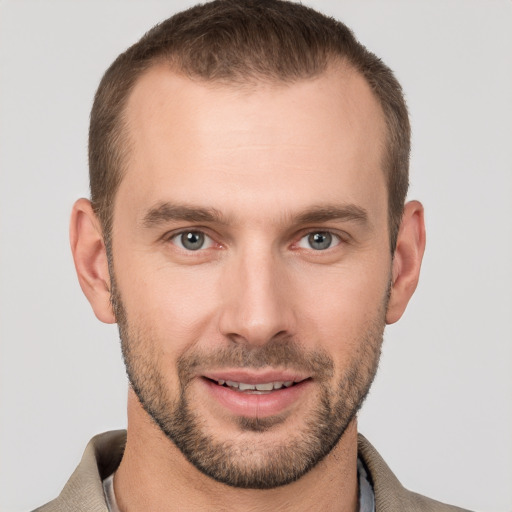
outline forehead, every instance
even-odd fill
[[[259,82],[248,85],[230,85],[192,80],[173,72],[165,65],[155,65],[140,78],[130,96],[125,113],[130,144],[126,173],[119,187],[140,195],[151,196],[186,193],[192,202],[196,193],[204,203],[205,186],[211,191],[210,203],[223,198],[225,207],[236,204],[235,195],[246,202],[243,192],[249,190],[254,197],[263,196],[284,202],[291,191],[300,199],[304,193],[316,188],[319,194],[329,195],[331,204],[342,189],[349,201],[359,193],[376,194],[375,184],[385,188],[382,166],[386,129],[383,113],[378,102],[363,77],[352,69],[338,66],[317,77],[292,83]],[[173,200],[171,196],[161,200]]]

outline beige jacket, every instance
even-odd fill
[[[95,436],[88,444],[80,463],[57,498],[45,505],[38,508],[33,512],[108,512],[103,490],[102,479],[111,474],[118,466],[122,457],[126,438],[126,432],[121,430],[109,432]],[[460,508],[447,505],[406,490],[400,483],[374,448],[364,437],[359,435],[359,456],[367,466],[374,488],[376,503],[376,512],[465,512]]]

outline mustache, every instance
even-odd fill
[[[200,370],[212,368],[243,368],[260,369],[266,367],[272,367],[288,369],[304,372],[319,379],[332,377],[334,370],[334,363],[331,357],[325,352],[321,350],[306,350],[296,341],[290,338],[270,339],[266,344],[256,346],[241,342],[211,351],[196,351],[192,353],[183,354],[178,360],[177,367],[181,382],[186,382]]]

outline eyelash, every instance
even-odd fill
[[[168,241],[172,243],[184,251],[192,253],[207,249],[212,247],[215,243],[214,239],[206,233],[201,229],[188,229],[177,232],[178,233],[173,233],[169,236],[164,238]],[[184,246],[183,242],[177,243],[184,235],[191,235],[194,234],[202,236],[208,240],[208,247],[204,247],[202,246],[196,249],[190,249]]]
[[[292,243],[292,249],[301,249],[314,251],[316,253],[321,253],[333,249],[343,243],[347,243],[347,238],[328,229],[321,229],[311,230],[303,232],[297,242]],[[223,246],[216,242],[211,236],[206,233],[204,229],[197,228],[195,229],[186,229],[176,232],[164,237],[166,242],[171,242],[181,250],[190,253],[197,253],[213,247],[216,243],[218,249]],[[195,249],[186,247],[184,244],[183,235],[198,235],[204,239],[204,243],[199,247]],[[328,246],[323,248],[317,248],[311,247],[312,241],[310,237],[320,235],[327,238]],[[307,240],[306,243],[309,247],[302,245],[303,240]],[[203,247],[205,242],[208,247]],[[323,243],[320,239],[318,243]]]
[[[312,250],[316,252],[323,252],[338,246],[343,242],[343,240],[340,235],[328,230],[312,230],[314,231],[309,231],[303,235],[295,245],[299,248],[308,250]],[[323,248],[315,248],[310,245],[313,243],[312,237],[316,237],[314,236],[319,235],[327,239],[328,246]],[[301,245],[301,244],[304,239],[309,246],[310,247],[305,247]],[[322,244],[322,241],[314,241]]]

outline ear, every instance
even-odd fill
[[[419,279],[420,269],[426,243],[423,206],[417,201],[411,201],[405,205],[402,219],[397,239],[397,243],[393,259],[392,270],[392,288],[386,316],[386,323],[391,324],[399,320],[415,290]]]
[[[108,270],[107,255],[99,220],[93,210],[90,201],[86,199],[79,199],[73,206],[70,225],[70,238],[71,248],[80,286],[90,303],[97,318],[101,321],[107,323],[115,323],[115,318],[110,301],[110,279]]]

